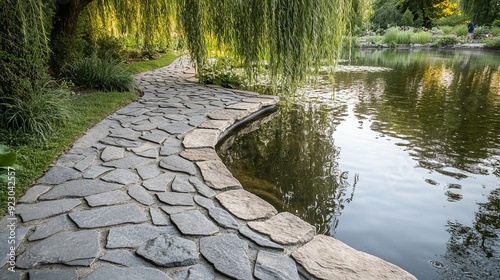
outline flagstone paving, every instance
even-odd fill
[[[315,234],[315,228],[290,213],[278,213],[273,206],[243,189],[241,185],[230,173],[215,152],[215,146],[225,131],[237,122],[278,103],[277,97],[200,85],[184,79],[194,77],[192,68],[187,58],[179,58],[171,66],[135,75],[138,85],[143,95],[140,100],[119,110],[98,124],[77,141],[25,195],[16,206],[16,216],[6,216],[0,221],[1,279],[291,279],[334,279],[336,274],[345,279],[369,277],[372,270],[378,277],[386,279],[415,279],[412,275],[393,265],[374,257],[357,251],[330,237]],[[17,221],[14,234],[8,226],[13,220]],[[15,245],[7,242],[14,235]],[[349,258],[350,263],[341,262]]]

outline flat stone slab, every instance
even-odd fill
[[[124,156],[125,149],[120,147],[108,146],[102,151],[101,155],[101,159],[106,162],[123,158]]]
[[[29,241],[32,241],[46,238],[52,235],[62,231],[71,229],[71,223],[68,218],[66,214],[56,217],[42,224],[36,226],[35,230],[28,238]]]
[[[140,203],[148,206],[154,204],[155,202],[154,198],[141,186],[137,185],[133,185],[135,186],[130,187],[128,191],[128,194],[133,198]]]
[[[166,213],[170,215],[178,213],[186,212],[187,211],[193,210],[196,208],[193,206],[161,206],[160,209],[164,211]]]
[[[214,148],[219,138],[220,134],[220,130],[210,129],[195,129],[188,133],[184,138],[183,143],[182,141],[183,146],[187,149],[192,148]]]
[[[29,271],[29,279],[32,280],[77,280],[78,278],[77,271],[75,270],[31,270],[33,271]]]
[[[257,97],[253,98],[246,98],[242,100],[243,102],[254,103],[259,103],[263,106],[268,106],[275,105],[277,104],[279,100],[278,97],[275,101],[275,99],[267,98],[260,98]]]
[[[80,161],[74,165],[74,168],[80,171],[81,172],[87,169],[88,168],[95,162],[96,156],[95,154],[92,154],[87,156],[81,161]]]
[[[255,103],[241,102],[239,103],[233,104],[226,107],[226,109],[245,110],[252,112],[252,113],[260,109],[262,105],[259,103]]]
[[[192,193],[197,191],[189,181],[189,177],[187,176],[183,176],[177,175],[174,180],[172,184],[172,191],[176,192],[187,193]]]
[[[118,184],[105,182],[98,180],[84,179],[76,180],[67,182],[56,186],[51,190],[39,197],[43,200],[54,199],[58,199],[66,197],[83,197],[91,195],[96,194],[107,192],[121,188],[122,186]]]
[[[157,193],[157,196],[159,200],[170,205],[175,206],[194,206],[195,204],[194,205],[193,195],[186,193],[164,192],[162,193]]]
[[[160,227],[149,225],[143,224],[138,225],[130,225],[119,227],[115,227],[110,229],[107,239],[106,248],[112,249],[115,248],[136,248],[142,245],[147,241],[155,238],[163,234],[168,233],[172,233],[173,231],[172,227]]]
[[[217,193],[209,187],[199,179],[197,177],[191,176],[189,179],[190,183],[194,185],[198,192],[204,196],[210,198],[214,198]]]
[[[86,170],[85,171],[83,174],[83,178],[88,179],[95,179],[101,175],[114,169],[112,168],[100,166],[92,166]]]
[[[210,199],[199,195],[195,195],[194,198],[195,202],[199,205],[203,207],[208,210],[208,209],[216,207],[213,201],[213,199]]]
[[[214,265],[216,270],[228,276],[238,279],[253,279],[248,257],[247,253],[248,249],[248,244],[239,238],[234,234],[221,234],[221,235],[210,237],[205,237],[200,239],[200,252],[208,261]]]
[[[217,195],[216,197],[223,206],[231,213],[237,217],[244,220],[253,220],[265,218],[268,218],[278,213],[278,211],[270,204],[263,200],[257,196],[245,190],[242,189],[238,190],[233,190],[224,192]]]
[[[164,132],[158,131],[154,131],[150,133],[145,133],[144,135],[140,136],[140,140],[141,139],[152,142],[157,144],[161,144],[165,141],[168,136],[168,134]]]
[[[170,225],[170,221],[168,219],[162,212],[155,208],[150,208],[150,213],[152,221],[154,225],[161,226]]]
[[[40,178],[37,182],[37,184],[58,185],[70,180],[74,180],[79,178],[81,173],[71,168],[66,167],[62,166],[54,166],[48,170],[43,177]]]
[[[184,134],[195,128],[182,122],[175,122],[173,123],[168,124],[158,127],[158,129],[165,131],[171,134]]]
[[[211,235],[219,231],[218,227],[212,222],[205,217],[200,211],[196,210],[191,210],[189,211],[181,212],[169,215],[172,221],[179,229],[183,234],[190,235]]]
[[[161,173],[161,171],[157,164],[151,164],[153,165],[142,166],[137,168],[137,171],[140,177],[144,180],[150,179],[160,175]]]
[[[323,235],[317,235],[311,241],[295,250],[291,256],[311,275],[320,279],[416,279],[415,277],[397,266],[389,263],[377,257],[358,251],[331,237]]]
[[[16,266],[20,268],[30,269],[37,265],[46,264],[60,264],[86,266],[90,266],[95,260],[100,253],[101,249],[99,245],[99,233],[94,230],[88,230],[84,231],[79,231],[75,232],[63,231],[43,240],[29,248],[17,258]]]
[[[192,266],[189,269],[179,273],[174,277],[174,280],[212,280],[214,279],[214,275],[208,271],[208,269],[203,266],[199,264]]]
[[[253,231],[246,225],[242,226],[239,230],[240,234],[241,234],[254,242],[259,245],[263,247],[266,247],[280,250],[284,250],[284,247],[274,242],[273,242],[257,233]]]
[[[164,192],[168,189],[167,188],[175,178],[176,174],[171,172],[167,172],[160,175],[154,178],[150,179],[147,180],[143,182],[143,186],[147,189],[151,191],[157,191]]]
[[[31,203],[36,202],[36,201],[39,197],[41,195],[48,191],[50,188],[49,186],[41,185],[35,185],[27,190],[23,197],[18,201],[21,203]]]
[[[233,121],[236,120],[240,120],[251,114],[251,112],[246,110],[237,110],[225,109],[221,109],[212,112],[208,114],[209,119],[220,120],[229,120]]]
[[[193,161],[221,161],[220,157],[217,154],[214,148],[199,148],[197,149],[189,149],[183,150],[180,154],[180,156],[188,160]]]
[[[210,217],[211,217],[220,225],[225,228],[236,229],[240,228],[239,224],[235,218],[229,213],[223,209],[217,207],[213,207],[208,209]]]
[[[263,251],[259,251],[256,261],[254,272],[254,276],[258,279],[265,280],[279,279],[288,280],[300,280],[299,275],[297,270],[296,263],[289,256],[277,254],[269,252]]]
[[[100,206],[106,206],[118,204],[126,202],[130,200],[130,198],[127,194],[122,191],[118,190],[113,191],[89,196],[85,197],[85,199],[91,207]]]
[[[191,162],[177,155],[172,155],[165,157],[160,163],[160,167],[173,171],[176,171],[186,173],[191,175],[195,175],[196,173],[196,169],[195,165]]]
[[[248,223],[249,227],[259,232],[269,235],[272,240],[281,244],[285,244],[289,245],[308,242],[315,236],[315,227],[304,221],[298,217],[288,212],[282,212],[265,221],[261,222],[253,221]]]
[[[69,214],[70,218],[81,228],[94,228],[129,223],[140,223],[148,220],[144,212],[135,204],[127,204],[125,205],[111,206],[99,208],[94,210],[90,210],[75,212]]]
[[[174,267],[192,265],[196,263],[198,259],[198,252],[196,244],[193,241],[176,236],[167,234],[163,234],[151,240],[150,240],[144,245],[137,250],[137,254],[149,260],[157,265],[167,267]]]
[[[112,129],[109,136],[111,137],[120,138],[133,141],[137,140],[138,138],[141,134],[129,128],[115,128],[117,129]]]
[[[224,164],[220,161],[205,161],[201,162],[196,162],[196,164],[200,169],[203,177],[206,183],[211,187],[219,190],[223,190],[231,188],[242,188],[240,182],[235,178],[233,176]]]
[[[99,259],[103,260],[120,265],[128,267],[142,267],[146,265],[146,263],[141,259],[126,250],[114,250],[107,253],[102,257]]]
[[[106,265],[98,268],[83,279],[86,280],[90,280],[115,279],[126,280],[149,279],[157,279],[172,280],[169,276],[163,272],[157,269],[145,267],[133,267],[123,268],[115,266],[110,265]]]
[[[152,160],[148,158],[144,158],[144,157],[133,155],[131,155],[124,158],[115,160],[108,162],[103,163],[104,166],[106,166],[124,169],[134,169],[141,166],[151,164]]]
[[[217,129],[221,131],[221,132],[224,131],[231,126],[233,122],[229,120],[208,120],[200,125],[199,128],[213,129]]]
[[[23,222],[50,217],[67,212],[81,204],[81,201],[78,199],[60,199],[62,200],[50,201],[46,201],[33,204],[22,204],[18,205],[16,209],[16,213],[20,215],[23,221]]]
[[[107,137],[100,140],[101,143],[106,145],[110,145],[123,148],[137,147],[141,144],[137,141],[133,141],[124,139],[109,137]]]
[[[107,182],[117,183],[125,185],[136,184],[139,180],[139,176],[136,174],[127,169],[116,169],[112,171],[103,176],[101,179]]]

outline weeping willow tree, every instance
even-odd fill
[[[59,9],[55,20],[61,24],[55,24],[53,34],[62,34],[61,38],[74,37],[74,25],[69,23],[71,18],[74,24],[77,19],[72,11],[81,12],[84,8],[88,10],[89,24],[93,32],[111,33],[135,39],[146,48],[154,48],[159,40],[169,40],[174,32],[184,37],[191,55],[198,69],[205,64],[210,53],[209,44],[215,45],[227,55],[236,58],[250,74],[264,62],[272,81],[279,83],[293,83],[304,79],[309,72],[326,63],[334,63],[340,55],[342,38],[351,28],[356,12],[354,7],[359,6],[360,0],[180,0],[151,0],[147,1],[135,0],[57,0],[70,2],[61,6],[71,6],[71,9]],[[64,48],[53,47],[63,53]]]

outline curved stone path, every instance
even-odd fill
[[[121,279],[353,279],[415,279],[411,275],[396,266],[364,253],[359,252],[330,237],[315,234],[315,228],[290,213],[278,213],[271,205],[245,190],[226,168],[215,152],[214,147],[223,132],[236,122],[278,102],[277,97],[204,86],[190,82],[185,79],[193,76],[190,65],[184,57],[167,67],[137,75],[138,87],[145,93],[141,99],[119,110],[92,128],[68,150],[34,186],[28,190],[15,207],[15,216],[4,216],[0,233],[1,264],[0,279]],[[14,224],[17,250],[10,254],[12,234],[8,226]]]

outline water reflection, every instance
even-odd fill
[[[291,102],[283,104],[274,119],[257,130],[234,142],[233,146],[224,152],[223,157],[229,168],[246,188],[265,198],[282,210],[295,213],[318,227],[319,231],[333,235],[355,248],[378,256],[408,270],[419,278],[456,279],[460,272],[467,272],[466,277],[478,279],[490,276],[500,278],[498,268],[500,249],[499,225],[500,153],[500,62],[498,53],[476,52],[381,51],[373,50],[355,53],[350,65],[392,68],[392,71],[338,72],[333,78],[321,77],[319,84],[303,87],[304,94]]]

